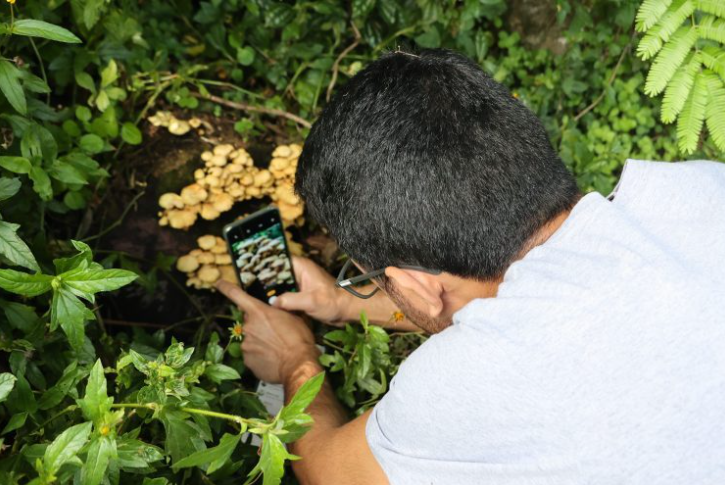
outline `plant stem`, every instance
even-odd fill
[[[257,420],[248,419],[240,416],[203,409],[183,407],[180,410],[187,413],[207,416],[226,420],[241,424],[251,425],[255,427],[261,427],[263,428],[271,426],[268,424],[261,423]],[[111,404],[111,408],[127,408],[138,409],[140,408],[154,410],[156,410],[160,407],[154,403],[144,404],[126,403]]]

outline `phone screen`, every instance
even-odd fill
[[[230,225],[225,228],[225,235],[240,282],[245,291],[254,297],[270,304],[276,296],[291,291],[296,291],[296,284],[282,224],[277,209],[272,208],[264,210],[241,221]]]

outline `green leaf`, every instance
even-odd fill
[[[60,434],[46,449],[43,460],[45,470],[47,474],[54,475],[60,468],[65,463],[74,457],[87,441],[92,428],[92,423],[88,422],[70,427]]]
[[[204,375],[208,377],[213,381],[217,383],[220,383],[225,380],[232,380],[241,378],[240,374],[233,368],[222,364],[211,364],[205,368]]]
[[[237,56],[237,60],[240,64],[244,66],[248,66],[252,64],[255,58],[255,52],[253,48],[248,46],[242,48],[238,48],[236,52]]]
[[[145,468],[151,463],[162,460],[164,457],[162,450],[157,447],[136,439],[122,438],[117,440],[117,454],[120,468]]]
[[[57,274],[65,273],[82,266],[85,270],[92,262],[92,253],[91,249],[87,244],[80,241],[70,240],[75,249],[79,251],[79,253],[71,257],[65,258],[55,258],[53,261]]]
[[[12,34],[33,37],[38,37],[65,43],[81,43],[81,40],[71,32],[64,28],[43,21],[31,19],[22,19],[15,22],[12,29]]]
[[[13,389],[15,385],[17,379],[12,373],[4,372],[0,374],[0,402],[5,401],[7,397]]]
[[[17,235],[17,231],[20,225],[0,220],[0,254],[7,258],[11,262],[16,265],[24,267],[31,270],[39,272],[40,268],[37,263],[30,249],[24,241]]]
[[[707,13],[718,16],[718,17],[725,18],[725,3],[722,2],[722,0],[697,0],[697,8]]]
[[[280,410],[279,418],[285,421],[293,421],[298,415],[302,414],[311,403],[319,392],[324,381],[325,373],[321,372],[307,381],[301,386],[287,405]]]
[[[187,419],[184,414],[175,411],[165,410],[160,416],[166,432],[166,437],[165,444],[166,450],[171,456],[174,463],[195,452],[205,448],[201,437],[199,428],[192,422]]]
[[[27,158],[14,156],[0,156],[0,167],[4,168],[14,173],[23,174],[28,174],[32,169],[32,164]]]
[[[102,70],[101,75],[101,87],[103,88],[108,86],[114,83],[118,78],[118,69],[115,60],[111,59],[106,67]]]
[[[9,199],[15,195],[19,190],[21,186],[21,181],[17,178],[10,178],[4,177],[0,179],[0,201]]]
[[[55,179],[68,184],[79,184],[83,185],[88,183],[88,181],[82,172],[78,170],[73,166],[65,162],[58,160],[56,160],[49,169],[48,174]]]
[[[79,399],[77,402],[83,412],[85,418],[96,423],[102,420],[103,416],[111,410],[111,406],[114,401],[112,397],[108,397],[107,390],[107,381],[104,372],[104,368],[99,358],[92,368],[88,381],[83,399]]]
[[[97,135],[93,134],[87,134],[80,138],[79,144],[80,148],[87,153],[92,155],[97,154],[103,151],[105,145],[103,139]]]
[[[636,20],[636,30],[639,32],[644,32],[648,30],[658,22],[658,21],[667,10],[672,1],[673,0],[644,0],[637,13]]]
[[[352,0],[352,17],[355,19],[364,19],[372,11],[376,4],[376,0]]]
[[[175,472],[182,468],[197,467],[202,467],[208,464],[206,471],[206,475],[213,473],[224,465],[228,461],[241,439],[241,435],[234,435],[225,433],[217,446],[204,450],[198,451],[174,463],[172,467]]]
[[[284,463],[287,458],[293,456],[288,453],[280,439],[275,434],[266,433],[263,437],[263,442],[261,450],[261,455],[257,466],[250,472],[250,476],[257,474],[261,471],[263,475],[263,485],[279,485],[284,474]]]
[[[142,133],[133,123],[127,122],[122,125],[121,132],[121,136],[123,141],[131,145],[139,145],[142,141]]]
[[[33,189],[43,200],[48,201],[52,199],[53,193],[50,179],[47,173],[41,167],[33,166],[29,174],[30,179],[33,181]]]
[[[50,290],[53,277],[48,275],[40,274],[30,275],[30,274],[9,269],[0,269],[0,288],[19,295],[30,297],[42,294]]]
[[[685,66],[679,69],[666,88],[662,105],[661,118],[664,123],[671,123],[676,120],[677,116],[681,111],[689,95],[693,85],[696,74],[699,72],[701,64],[700,55],[694,55],[689,63]]]
[[[645,86],[645,93],[650,96],[654,96],[659,94],[663,91],[687,56],[698,39],[698,33],[696,29],[688,27],[683,27],[674,34],[670,40],[656,57],[650,69]]]
[[[74,294],[89,299],[86,295],[92,295],[98,292],[114,290],[126,285],[137,279],[138,275],[130,271],[119,269],[101,269],[93,267],[81,270],[73,270],[61,275],[64,283]]]
[[[22,412],[13,414],[6,425],[3,429],[1,433],[3,435],[20,428],[24,425],[27,420],[28,414],[27,412]]]
[[[23,80],[23,85],[26,90],[36,93],[41,94],[46,94],[51,92],[50,88],[44,80],[30,73],[30,72],[26,71],[22,72]]]
[[[712,40],[725,45],[725,20],[719,19],[713,16],[705,16],[698,25],[698,30],[700,33],[701,38]]]
[[[710,100],[707,105],[706,116],[707,126],[711,136],[716,146],[725,154],[725,88],[721,80],[717,76],[713,75],[708,77],[708,83],[710,95]]]
[[[0,60],[0,89],[14,109],[19,113],[23,115],[27,113],[27,105],[25,95],[20,80],[20,71],[10,62],[6,60]]]
[[[435,27],[430,26],[426,32],[415,37],[415,42],[420,46],[424,48],[436,48],[440,47],[441,43],[440,35]]]
[[[689,154],[693,152],[697,149],[707,107],[709,94],[706,79],[702,74],[697,76],[692,90],[679,117],[677,127],[678,145],[681,151],[685,154]]]
[[[60,379],[49,389],[42,394],[38,407],[42,410],[47,410],[60,404],[64,397],[70,393],[72,388],[75,393],[76,384],[87,374],[87,371],[81,368],[79,369],[77,360],[73,360],[64,370]]]
[[[81,485],[98,485],[102,482],[111,459],[116,457],[116,445],[115,441],[106,436],[100,436],[93,440],[90,445],[86,459],[81,470]]]
[[[82,349],[85,335],[84,330],[84,325],[86,318],[86,307],[80,300],[65,287],[62,286],[54,291],[51,307],[51,330],[55,330],[59,324],[65,333],[72,348],[78,351]]]

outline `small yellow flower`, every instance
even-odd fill
[[[108,435],[110,431],[110,427],[107,425],[103,425],[100,430],[100,432],[102,436],[106,436]]]
[[[6,0],[8,3],[12,5],[13,4],[15,4],[16,0]]]
[[[237,322],[229,329],[231,334],[231,338],[235,340],[241,340],[243,336],[243,327],[241,323]]]
[[[400,311],[395,311],[393,314],[393,319],[395,322],[399,322],[403,320],[405,317],[405,315]]]

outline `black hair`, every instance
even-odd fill
[[[298,163],[295,189],[305,201],[311,217],[326,226],[343,251],[368,270],[403,264],[418,265],[484,281],[499,277],[523,249],[527,241],[549,220],[573,206],[580,195],[575,181],[553,149],[541,122],[530,110],[465,56],[449,50],[435,49],[414,53],[392,52],[371,63],[340,89],[311,129]]]

